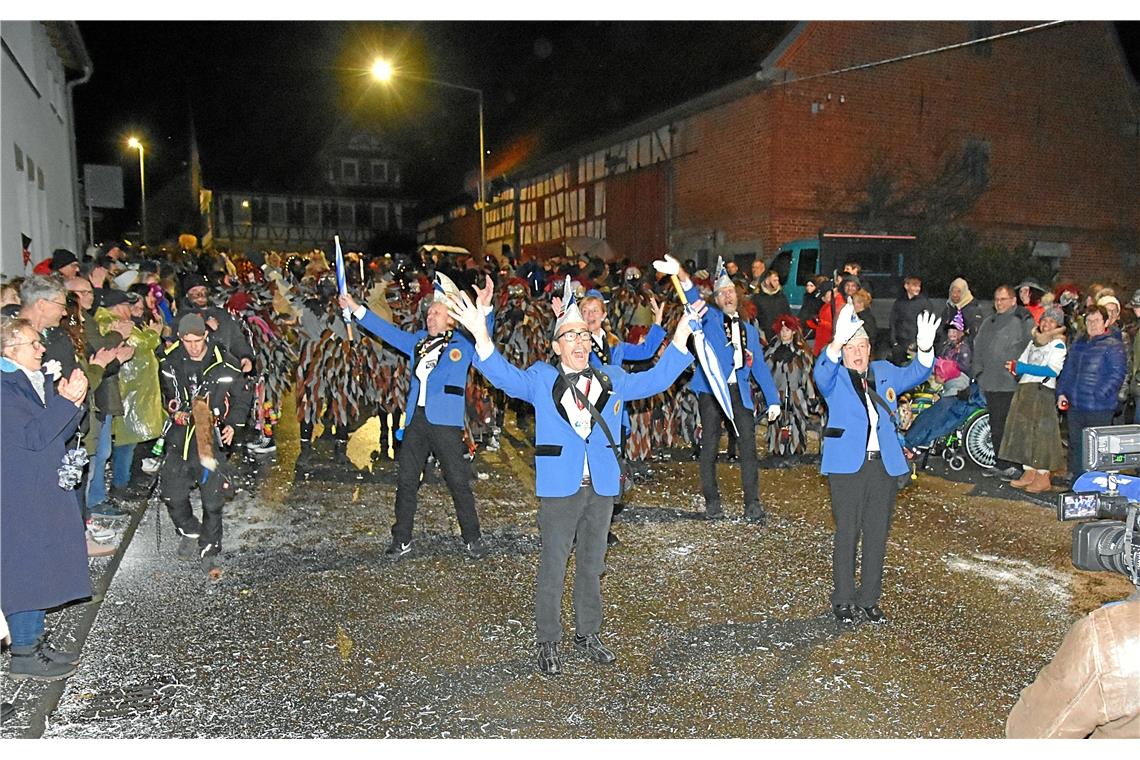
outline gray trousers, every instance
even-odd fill
[[[604,571],[608,531],[613,511],[614,497],[597,495],[591,486],[584,486],[575,494],[565,497],[541,497],[538,515],[541,545],[535,604],[537,642],[557,642],[562,640],[561,606],[567,568],[571,550],[576,554],[574,598],[575,632],[582,636],[600,633],[602,618],[601,577]]]
[[[833,605],[850,604],[866,607],[876,605],[880,599],[887,538],[898,491],[897,479],[886,472],[881,459],[866,460],[858,472],[850,474],[830,474],[829,479],[833,515],[836,525],[833,552],[833,591],[831,601]],[[856,590],[855,582],[856,548],[861,542],[860,583]]]

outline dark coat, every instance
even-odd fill
[[[936,308],[925,294],[920,292],[916,297],[912,298],[905,294],[897,299],[892,306],[889,326],[891,346],[905,349],[915,342],[917,337],[917,318],[924,310],[934,313]]]
[[[1075,341],[1070,348],[1058,380],[1056,394],[1067,396],[1074,410],[1090,412],[1115,410],[1118,402],[1117,395],[1125,377],[1127,363],[1123,344],[1118,333],[1110,331],[1093,338],[1083,337]]]
[[[50,381],[45,383],[46,405],[42,404],[31,383],[21,370],[0,374],[0,429],[3,451],[0,461],[0,605],[6,616],[14,612],[46,609],[91,596],[84,525],[76,492],[60,489],[57,473],[70,440],[76,431],[85,410],[58,395]]]
[[[773,324],[780,315],[792,313],[787,299],[782,289],[774,293],[767,293],[762,291],[752,296],[751,299],[757,310],[756,320],[761,332],[770,340],[773,335]]]

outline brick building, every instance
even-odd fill
[[[561,251],[567,237],[603,237],[618,254],[644,263],[666,250],[704,262],[720,254],[735,258],[768,257],[783,242],[822,230],[920,232],[931,224],[952,223],[972,228],[987,242],[1011,246],[1026,243],[1070,276],[1085,279],[1123,271],[1134,276],[1140,262],[1140,91],[1132,78],[1111,22],[1085,22],[1045,25],[1028,22],[806,22],[797,25],[769,54],[756,74],[560,154],[535,158],[508,176],[509,188],[492,194],[488,215],[488,247],[542,256]],[[420,224],[420,238],[478,247],[477,212],[458,209]]]

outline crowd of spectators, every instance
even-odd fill
[[[253,398],[249,419],[234,422],[229,450],[257,457],[274,453],[276,425],[285,408],[293,407],[301,428],[301,463],[312,459],[318,431],[333,441],[333,457],[343,457],[348,435],[376,415],[382,424],[376,457],[395,458],[408,382],[407,359],[365,334],[350,335],[337,305],[335,277],[323,253],[168,251],[146,254],[111,243],[82,257],[60,250],[36,267],[37,273],[3,283],[3,563],[2,607],[27,677],[63,678],[74,669],[74,658],[44,643],[43,611],[91,594],[77,569],[87,556],[106,556],[161,467],[163,445],[174,415],[159,378],[161,360],[179,338],[179,319],[197,314],[210,338],[248,381]],[[1125,407],[1140,391],[1137,321],[1121,324],[1122,312],[1140,318],[1140,290],[1125,300],[1103,284],[1060,284],[1050,290],[1033,281],[997,288],[991,308],[976,301],[965,278],[954,279],[941,306],[916,276],[907,278],[885,325],[876,325],[870,309],[874,297],[853,261],[834,277],[820,275],[808,282],[803,307],[794,314],[777,273],[756,260],[747,271],[727,267],[737,287],[741,318],[759,328],[763,355],[778,386],[784,414],[768,427],[764,447],[773,467],[817,458],[816,435],[826,410],[813,386],[811,367],[831,338],[834,316],[850,300],[871,335],[881,332],[892,361],[903,363],[913,356],[915,315],[925,310],[942,313],[937,392],[982,396],[989,407],[996,465],[987,471],[1031,492],[1042,492],[1081,473],[1081,428],[1136,419]],[[348,288],[375,312],[403,329],[421,322],[435,271],[446,273],[463,289],[489,275],[494,283],[494,342],[515,366],[550,359],[551,303],[569,274],[578,296],[598,305],[611,343],[641,341],[656,323],[670,331],[683,312],[668,279],[630,263],[571,257],[524,261],[422,250],[413,256],[346,256]],[[635,465],[673,451],[695,456],[700,439],[700,412],[683,379],[662,394],[627,405],[625,455]],[[528,415],[472,372],[467,387],[466,439],[469,457],[481,446],[496,449],[506,413],[513,409],[525,427]],[[64,462],[75,450],[84,454],[78,483],[62,489]],[[706,296],[716,276],[689,261],[685,266]],[[29,488],[50,502],[50,510],[27,510]],[[41,579],[42,592],[28,592],[28,572]],[[652,360],[627,364],[632,371],[649,368]]]

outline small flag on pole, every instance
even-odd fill
[[[335,251],[335,272],[337,284],[338,294],[343,295],[347,293],[346,271],[341,246],[339,239],[339,235],[334,235]],[[352,340],[352,316],[349,308],[342,308],[342,315],[347,327],[349,340]]]

